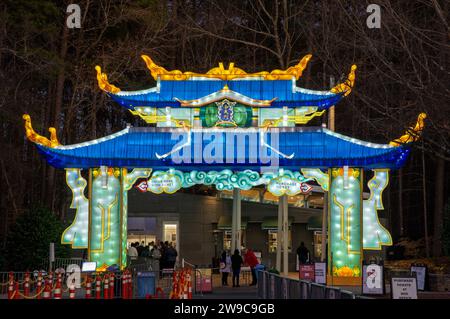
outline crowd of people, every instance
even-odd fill
[[[252,278],[250,286],[257,285],[257,279],[256,270],[259,264],[259,262],[254,252],[250,249],[243,248],[242,256],[237,248],[231,256],[229,251],[223,251],[220,260],[220,271],[222,275],[222,286],[228,286],[228,277],[231,272],[232,274],[232,287],[240,287],[239,280],[242,266],[246,266],[250,267]],[[137,260],[140,257],[153,259],[159,263],[159,269],[174,268],[177,259],[178,253],[172,243],[167,241],[163,242],[158,241],[156,245],[153,241],[146,245],[143,241],[142,243],[136,242],[131,244],[128,250],[127,254],[132,262]],[[300,265],[309,262],[309,251],[302,242],[297,251],[296,250]]]
[[[232,273],[232,287],[240,287],[239,282],[240,275],[242,266],[249,266],[251,270],[252,277],[252,281],[250,286],[256,285],[257,283],[256,267],[260,264],[254,252],[250,249],[242,249],[242,257],[238,249],[236,249],[231,257],[228,251],[223,251],[220,262],[220,271],[222,274],[222,286],[228,286],[228,277],[229,273]]]
[[[131,244],[129,248],[127,254],[129,257],[131,262],[136,261],[140,258],[151,258],[159,263],[159,269],[174,268],[177,259],[178,253],[176,249],[172,243],[167,241],[163,242],[158,241],[156,244],[152,241],[147,246],[142,240],[142,243],[136,242]]]

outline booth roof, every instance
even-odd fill
[[[367,168],[400,168],[404,164],[409,152],[409,144],[396,147],[383,144],[368,143],[333,132],[321,127],[309,128],[294,127],[290,128],[271,128],[267,132],[262,129],[194,129],[190,130],[150,127],[152,128],[128,128],[104,138],[72,145],[52,147],[52,148],[37,144],[38,149],[48,163],[57,168],[87,168],[103,166],[133,168],[150,168],[162,170],[173,168],[184,171],[199,170],[204,171],[230,169],[235,171],[248,169],[257,170],[263,167],[271,167],[276,166],[296,171],[302,168],[325,168],[345,166]],[[211,158],[198,157],[207,146],[211,150],[212,140],[217,153],[232,154],[232,158],[223,158],[222,161],[211,162]],[[184,161],[180,162],[173,159],[170,154],[183,141],[187,141],[190,133],[192,143],[182,149],[187,155],[183,156]],[[229,143],[227,134],[233,134],[239,142],[235,147]],[[264,140],[273,150],[266,149],[266,158],[261,151]],[[205,133],[214,134],[214,139],[206,138]],[[268,162],[267,155],[272,159]]]
[[[290,80],[276,80],[272,81],[256,80],[235,80],[231,81],[217,80],[199,80],[195,81],[190,80],[186,81],[160,81],[159,87],[149,89],[140,91],[123,91],[116,93],[108,93],[114,100],[124,107],[131,109],[138,106],[161,107],[178,107],[182,104],[177,100],[198,100],[210,95],[221,92],[226,85],[230,91],[254,100],[271,100],[275,99],[270,105],[274,107],[279,107],[288,106],[292,107],[311,106],[317,106],[319,111],[337,104],[341,99],[344,93],[332,93],[329,91],[318,91],[299,88]]]

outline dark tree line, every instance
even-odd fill
[[[55,126],[61,144],[69,144],[104,136],[121,129],[128,123],[139,125],[145,124],[112,102],[97,86],[94,65],[100,65],[113,83],[125,91],[147,88],[155,84],[139,55],[147,54],[165,68],[204,72],[222,62],[234,61],[238,67],[250,72],[288,67],[310,52],[314,56],[297,85],[314,89],[329,89],[333,83],[345,78],[352,64],[357,64],[356,85],[350,96],[336,107],[336,131],[372,142],[385,143],[402,135],[407,128],[415,123],[418,113],[425,112],[428,116],[422,141],[415,144],[407,164],[402,170],[392,172],[390,186],[386,194],[386,209],[383,213],[389,220],[394,237],[423,237],[425,232],[424,217],[428,219],[427,228],[434,256],[442,254],[441,239],[444,227],[444,208],[449,198],[450,123],[448,56],[449,52],[448,1],[424,0],[375,1],[381,8],[381,29],[369,29],[366,24],[368,5],[374,1],[348,0],[327,1],[247,0],[160,0],[79,0],[82,16],[80,29],[67,29],[65,22],[67,5],[74,1],[26,0],[7,0],[0,2],[0,56],[1,180],[0,184],[1,234],[6,235],[10,224],[34,204],[43,203],[65,221],[70,195],[64,181],[64,172],[55,170],[41,160],[35,149],[24,137],[22,113],[30,113],[35,131],[48,136],[48,127]]]

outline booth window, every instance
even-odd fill
[[[322,255],[322,231],[314,231],[314,257],[318,259],[320,259]]]
[[[265,217],[263,221],[261,226],[262,230],[267,230],[268,232],[268,249],[269,253],[273,253],[277,251],[278,243],[278,231],[277,233],[278,225],[278,218],[276,217]],[[295,220],[291,217],[289,217],[288,220],[288,251],[291,252],[292,248],[291,228],[293,220]]]
[[[268,239],[269,253],[274,253],[277,251],[278,243],[278,231],[275,229],[269,229],[268,232]],[[288,235],[288,251],[291,252],[292,250],[292,242],[291,231],[289,228]]]
[[[231,252],[231,247],[232,231],[230,230],[225,230],[223,233],[223,249],[226,250],[230,250]],[[241,230],[241,246],[245,247],[245,240],[246,232],[243,230]],[[233,254],[233,252],[230,253]]]
[[[232,232],[230,231],[224,231],[223,236],[223,249],[226,250],[231,250],[231,246]]]

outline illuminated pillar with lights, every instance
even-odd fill
[[[108,266],[116,265],[122,269],[127,266],[127,192],[139,178],[148,178],[153,169],[143,168],[135,168],[129,174],[126,168],[115,168],[103,166],[99,168],[94,168],[89,170],[89,217],[88,256],[89,260],[97,262],[97,271],[104,271]]]
[[[359,168],[345,168],[331,168],[330,173],[329,210],[328,274],[328,278],[327,283],[334,285],[361,285],[362,243],[362,190],[363,170]]]
[[[122,218],[122,211],[123,195],[121,179],[123,174],[121,169],[102,166],[98,169],[90,169],[90,198],[89,221],[89,247],[88,252],[89,260],[97,262],[97,270],[102,271],[112,265],[121,266],[122,252],[122,244],[121,227],[123,223]]]

